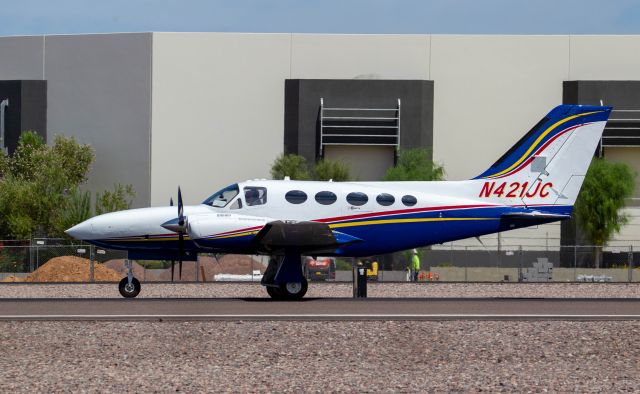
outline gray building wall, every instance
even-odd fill
[[[90,190],[99,191],[112,188],[115,183],[134,184],[137,193],[134,206],[147,206],[150,201],[151,75],[151,33],[136,34],[106,34],[20,37],[0,37],[0,80],[31,79],[47,81],[47,136],[50,143],[56,134],[74,136],[79,142],[91,144],[97,153],[86,187]]]
[[[236,181],[257,178],[268,178],[271,164],[283,148],[284,81],[290,74],[290,34],[188,33],[153,33],[153,110],[152,165],[151,181],[152,187],[151,205],[167,205],[170,197],[176,198],[177,187],[181,186],[185,203],[192,204],[199,203],[218,189]]]
[[[25,36],[21,37],[0,37],[0,80],[39,80],[44,79],[44,36]]]
[[[137,34],[115,34],[46,36],[45,47],[44,77],[48,82],[48,125],[50,142],[55,134],[60,133],[76,137],[79,142],[91,144],[96,152],[96,158],[89,176],[87,188],[97,191],[112,188],[115,183],[134,184],[137,196],[134,203],[136,207],[148,206],[150,199],[151,82],[151,33]]]

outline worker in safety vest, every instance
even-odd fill
[[[417,281],[418,280],[418,276],[420,269],[420,261],[417,250],[413,248],[413,253],[411,262],[411,266],[413,275],[413,281]]]

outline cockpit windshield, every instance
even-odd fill
[[[235,197],[239,194],[239,188],[237,184],[233,184],[217,192],[205,200],[203,204],[209,205],[209,206],[221,208],[226,206]]]

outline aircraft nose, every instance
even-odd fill
[[[92,227],[89,219],[66,230],[65,233],[70,236],[76,239],[81,240],[85,240],[90,238]]]

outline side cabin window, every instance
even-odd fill
[[[352,192],[347,195],[346,199],[349,204],[356,206],[361,206],[367,203],[368,201],[368,197],[365,193],[359,192]]]
[[[239,188],[237,184],[233,184],[215,193],[204,201],[203,204],[218,208],[222,208],[226,206],[235,197],[239,194]]]
[[[304,191],[298,190],[291,190],[285,194],[285,198],[289,203],[294,204],[300,204],[304,203],[307,199],[307,195]]]
[[[332,192],[328,191],[321,191],[316,194],[315,197],[316,202],[323,205],[330,205],[336,202],[337,198],[336,194]]]
[[[394,204],[395,200],[394,196],[386,193],[380,193],[376,198],[377,203],[383,206],[389,206]]]
[[[267,189],[264,187],[260,187],[248,186],[244,188],[244,195],[247,206],[257,206],[266,204],[267,200]]]
[[[411,195],[404,195],[401,200],[404,205],[407,206],[412,206],[416,205],[417,201],[416,197],[415,197]]]

